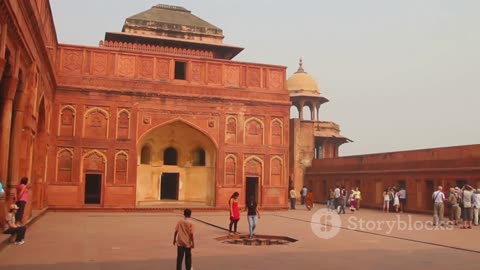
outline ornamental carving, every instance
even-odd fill
[[[222,82],[222,66],[218,64],[209,64],[208,66],[208,70],[207,83],[212,84],[216,84],[220,85]]]
[[[59,135],[61,136],[70,137],[74,136],[75,113],[75,109],[71,106],[66,106],[61,110],[60,115],[60,120]]]
[[[106,162],[106,161],[103,155],[99,152],[94,150],[95,151],[92,151],[84,157],[83,166],[83,170],[86,171],[96,171],[103,172],[105,168]]]
[[[282,174],[283,166],[282,161],[280,158],[276,157],[271,160],[271,169],[270,184],[274,186],[280,186],[282,183]]]
[[[270,89],[281,90],[283,89],[283,82],[285,79],[283,76],[283,72],[278,70],[271,70],[269,74],[268,83]]]
[[[236,161],[234,157],[234,156],[231,155],[227,157],[225,161],[225,185],[233,185],[235,184],[236,166]]]
[[[63,53],[63,71],[70,73],[80,74],[81,72],[82,63],[83,57],[83,51],[75,50],[64,50]]]
[[[59,182],[71,182],[72,180],[72,167],[73,153],[73,149],[69,148],[63,148],[58,151],[57,158],[57,177],[56,181]]]
[[[118,74],[119,76],[130,77],[134,77],[135,73],[135,58],[134,56],[120,55],[118,57],[118,63],[117,68]]]
[[[271,144],[277,145],[281,145],[283,143],[282,141],[283,129],[282,124],[280,120],[276,119],[277,120],[273,120],[271,124]]]
[[[264,144],[263,143],[263,126],[261,121],[257,119],[251,119],[246,122],[245,127],[245,144],[254,145]]]
[[[84,123],[85,137],[102,139],[107,138],[108,124],[108,113],[105,111],[97,108],[95,109],[87,110]]]
[[[226,123],[226,127],[225,142],[228,143],[236,143],[237,123],[236,118],[233,116],[229,117],[228,116]]]
[[[245,175],[248,176],[261,176],[262,174],[262,165],[260,161],[254,158],[253,158],[249,160],[248,161],[245,166]]]
[[[194,82],[199,83],[203,83],[204,81],[204,72],[205,66],[203,63],[199,63],[193,62],[192,64],[191,81]]]
[[[226,77],[225,86],[239,87],[240,83],[240,68],[237,66],[227,66],[226,69]]]
[[[115,167],[115,177],[114,184],[125,184],[128,182],[127,179],[128,158],[128,154],[126,152],[122,151],[116,154]]]
[[[96,75],[106,75],[107,73],[107,67],[108,55],[104,53],[93,53],[93,74]]]
[[[260,68],[248,68],[247,73],[247,86],[250,87],[261,87],[261,72]]]
[[[128,110],[123,109],[118,112],[117,137],[119,139],[127,139],[129,138],[130,118],[130,114]]]
[[[139,77],[147,79],[152,79],[153,77],[153,71],[154,65],[153,58],[141,57],[138,58]]]
[[[162,80],[164,81],[169,79],[169,77],[170,63],[168,59],[157,59],[156,62],[156,77],[158,80]]]

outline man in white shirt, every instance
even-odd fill
[[[443,224],[444,210],[444,204],[445,196],[443,192],[442,191],[443,187],[442,186],[438,186],[438,190],[436,191],[432,194],[432,198],[434,203],[434,225],[439,225]]]
[[[334,190],[335,197],[334,204],[336,210],[338,211],[338,209],[337,209],[341,202],[340,199],[341,193],[339,185],[338,184]]]

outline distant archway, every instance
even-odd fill
[[[208,134],[201,129],[183,120],[176,120],[158,126],[143,134],[138,143],[139,147],[148,143],[151,148],[151,159],[150,164],[142,164],[137,169],[137,190],[136,199],[139,206],[150,201],[157,201],[161,204],[172,200],[201,202],[207,205],[215,205],[215,188],[216,178],[215,171],[217,155],[217,146]]]

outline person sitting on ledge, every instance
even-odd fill
[[[15,221],[15,215],[17,212],[19,208],[16,204],[11,204],[9,208],[10,210],[6,217],[6,222],[4,228],[4,234],[12,234],[12,235],[16,234],[15,246],[16,245],[21,245],[25,243],[24,239],[26,231],[26,227],[24,226],[17,225]]]

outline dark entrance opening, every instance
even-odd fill
[[[427,180],[426,183],[426,203],[427,209],[433,209],[433,200],[432,195],[435,190],[434,183],[434,181],[432,180]]]
[[[85,198],[84,200],[85,204],[100,204],[101,198],[101,181],[102,177],[101,174],[86,174],[85,181]]]
[[[252,196],[256,202],[259,203],[258,192],[258,186],[259,178],[257,177],[247,177],[246,180],[246,193],[245,191],[246,197],[246,203]]]
[[[163,199],[178,200],[179,177],[179,173],[163,173],[161,177],[161,194],[160,199]]]

